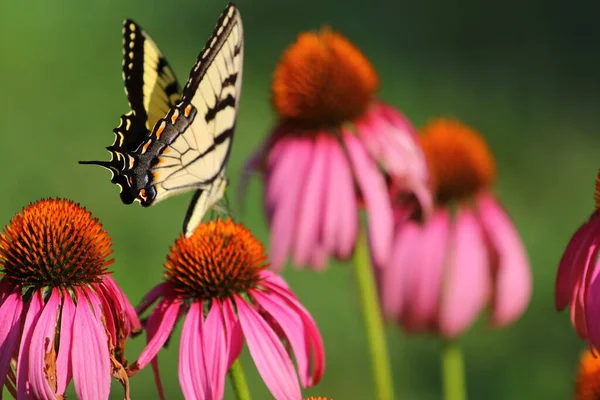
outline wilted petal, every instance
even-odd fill
[[[449,263],[443,297],[440,304],[439,327],[441,332],[447,337],[454,337],[462,333],[475,319],[488,300],[490,286],[487,251],[481,227],[472,211],[464,208],[458,210],[455,220],[455,227],[449,252]]]
[[[393,236],[393,214],[386,184],[383,175],[379,170],[376,164],[369,156],[359,139],[350,133],[344,132],[343,137],[361,193],[364,199],[368,215],[368,236],[374,262],[378,266],[386,265],[389,258]]]
[[[47,355],[53,351],[57,320],[57,313],[59,312],[61,299],[58,289],[53,288],[50,297],[43,309],[33,331],[30,351],[29,356],[29,375],[30,388],[34,396],[39,399],[55,399],[55,389],[50,387],[49,381],[56,383],[56,376],[49,375]]]
[[[520,316],[525,310],[531,297],[532,279],[527,256],[517,231],[508,217],[490,194],[481,194],[477,200],[480,219],[490,241],[498,257],[498,268],[495,275],[492,308],[492,317],[495,325],[504,325],[510,323]]]
[[[111,366],[108,345],[108,338],[101,320],[101,315],[95,315],[91,308],[97,306],[100,302],[92,292],[88,291],[87,296],[80,290],[76,290],[77,303],[73,325],[72,350],[72,357],[73,377],[77,398],[82,400],[91,399],[108,399],[110,393],[111,375]]]
[[[301,399],[301,392],[292,362],[276,334],[273,330],[256,311],[247,305],[241,297],[236,296],[235,300],[242,329],[251,355],[263,380],[276,400]]]

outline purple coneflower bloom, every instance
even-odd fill
[[[503,326],[515,320],[525,311],[531,296],[531,273],[526,254],[517,231],[490,189],[495,177],[494,159],[482,137],[470,128],[453,119],[439,119],[433,121],[424,128],[420,139],[429,163],[435,188],[435,206],[432,217],[424,224],[418,221],[404,222],[398,225],[391,263],[380,273],[380,286],[383,311],[388,318],[397,320],[406,331],[433,331],[447,338],[456,337],[471,325],[484,307],[490,304],[492,323],[497,326]]]
[[[40,200],[28,206],[15,216],[0,235],[0,266],[2,270],[0,286],[0,379],[13,397],[20,399],[62,399],[70,380],[74,380],[76,394],[79,399],[108,399],[112,375],[124,384],[129,399],[124,350],[125,339],[141,327],[134,310],[116,283],[108,274],[107,268],[114,260],[109,260],[111,241],[99,222],[85,209],[69,200]]]
[[[390,253],[393,235],[393,213],[389,195],[390,190],[404,200],[405,215],[413,211],[415,196],[422,207],[429,208],[430,199],[426,184],[428,178],[425,160],[410,122],[394,108],[377,100],[375,94],[379,84],[378,76],[367,58],[343,36],[328,29],[315,33],[301,33],[294,44],[287,49],[276,67],[272,87],[273,102],[279,121],[263,145],[248,161],[245,171],[260,170],[264,175],[264,196],[270,227],[270,252],[273,269],[279,270],[291,255],[296,266],[307,266],[323,270],[329,257],[347,259],[354,251],[359,225],[359,208],[364,205],[368,216],[368,236],[374,261],[379,265],[385,264]]]
[[[156,356],[170,336],[178,319],[185,317],[179,351],[179,380],[185,399],[222,399],[225,377],[232,364],[239,356],[245,339],[250,353],[263,380],[275,399],[302,399],[297,374],[303,387],[318,384],[324,371],[325,357],[321,336],[311,316],[299,301],[282,278],[267,269],[266,256],[262,245],[243,225],[219,219],[199,226],[190,238],[179,237],[166,260],[166,281],[150,291],[138,309],[141,314],[160,298],[147,321],[147,347],[130,369],[130,373],[135,373],[152,361],[159,391],[163,397]],[[297,371],[288,352],[285,343],[290,347],[296,359]]]
[[[600,170],[596,183],[596,208],[589,218],[573,235],[560,261],[556,279],[555,294],[556,309],[560,311],[569,306],[572,324],[580,337],[589,341],[596,349],[600,348],[600,324],[597,317],[600,311],[600,280],[598,276],[600,272],[600,260],[598,260],[598,254],[600,243]]]

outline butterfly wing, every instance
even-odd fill
[[[194,189],[202,189],[211,200],[206,203],[210,206],[221,198],[224,190],[216,190],[213,186],[220,188],[223,181],[224,171],[230,152],[236,122],[241,90],[243,55],[243,29],[239,11],[230,3],[222,14],[212,35],[201,52],[191,72],[180,103],[163,118],[158,120],[149,138],[135,153],[136,160],[133,170],[133,185],[139,189],[138,198],[143,205],[150,205],[177,193]],[[192,232],[207,208],[203,206],[204,211],[193,211],[199,218],[186,219],[186,231]],[[194,201],[200,206],[205,202]]]
[[[113,130],[115,134],[115,142],[107,148],[111,153],[111,158],[110,162],[96,161],[86,161],[80,163],[100,165],[110,170],[113,174],[111,181],[119,185],[123,202],[127,204],[132,203],[138,194],[137,190],[131,186],[128,172],[132,167],[135,161],[131,154],[146,141],[157,120],[166,115],[169,111],[181,98],[181,89],[173,71],[155,43],[145,31],[131,19],[126,19],[123,25],[123,77],[126,93],[130,108],[129,112],[121,116],[119,126]]]

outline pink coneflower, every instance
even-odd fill
[[[221,399],[223,395],[225,375],[240,353],[245,339],[251,355],[264,382],[276,399],[301,399],[301,393],[297,375],[304,387],[315,385],[321,379],[325,365],[324,350],[320,334],[312,318],[288,287],[282,278],[267,270],[266,256],[262,245],[245,226],[220,219],[199,226],[190,238],[179,237],[166,260],[165,282],[150,291],[138,309],[142,313],[157,300],[161,299],[148,318],[147,327],[148,345],[130,369],[130,375],[152,362],[159,390],[162,394],[156,356],[171,334],[177,320],[185,315],[179,353],[179,381],[186,399]],[[287,344],[293,351],[298,368],[297,373],[286,349]]]
[[[600,281],[598,277],[600,261],[598,261],[598,247],[600,243],[600,171],[596,183],[596,208],[588,220],[575,232],[568,245],[560,262],[556,278],[555,295],[556,308],[559,312],[569,305],[572,324],[580,337],[588,340],[595,348],[600,348],[600,324],[597,317],[600,311]]]
[[[531,294],[531,275],[526,254],[516,229],[490,189],[495,177],[495,163],[483,137],[458,121],[450,119],[438,119],[427,125],[421,135],[422,144],[432,172],[436,195],[434,212],[429,221],[423,224],[412,222],[399,225],[390,265],[381,274],[381,295],[384,312],[388,318],[398,320],[404,329],[410,332],[423,330],[436,332],[448,338],[458,336],[473,323],[479,313],[486,305],[490,305],[492,322],[497,326],[505,325],[517,319],[527,307]]]
[[[278,271],[291,255],[296,266],[309,266],[315,269],[324,268],[330,256],[345,260],[354,252],[359,224],[359,209],[363,204],[367,211],[369,241],[375,262],[381,265],[389,258],[393,235],[393,213],[389,195],[390,190],[402,198],[407,209],[415,207],[415,197],[427,208],[431,200],[426,185],[427,174],[425,161],[410,122],[395,109],[377,100],[375,94],[379,84],[378,76],[367,58],[342,35],[323,28],[319,33],[301,33],[294,44],[285,51],[275,70],[272,86],[272,99],[279,121],[263,145],[250,159],[245,168],[246,172],[258,170],[264,173],[266,210],[271,230],[270,240],[272,267]]]
[[[3,270],[0,285],[0,379],[13,397],[21,399],[62,399],[70,380],[74,380],[76,394],[79,399],[108,399],[112,375],[124,385],[128,399],[128,382],[125,369],[124,348],[125,339],[141,327],[134,310],[116,283],[108,274],[107,268],[114,260],[109,260],[111,241],[99,222],[85,209],[69,200],[40,200],[28,206],[15,216],[0,235],[0,266]]]

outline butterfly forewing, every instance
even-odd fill
[[[198,57],[182,93],[172,70],[156,45],[142,29],[130,19],[124,22],[124,55],[123,70],[126,92],[131,111],[121,117],[121,123],[114,131],[116,135],[115,142],[107,148],[111,153],[111,161],[81,162],[102,165],[113,172],[112,182],[121,186],[121,200],[127,204],[137,199],[144,206],[149,206],[177,193],[193,189],[197,190],[184,221],[185,235],[191,234],[207,210],[222,198],[226,186],[225,167],[230,153],[241,91],[243,55],[243,28],[239,12],[233,4],[229,4],[221,15],[215,29]]]

